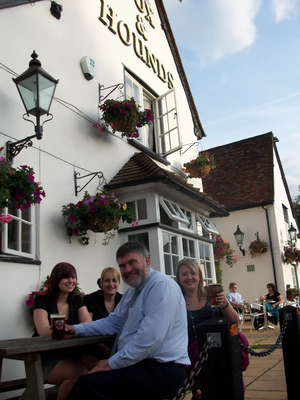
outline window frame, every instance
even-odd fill
[[[216,227],[213,224],[209,219],[209,218],[203,216],[197,213],[196,214],[196,219],[201,225],[206,232],[214,235],[218,235],[220,234]]]
[[[152,151],[154,146],[156,155],[165,156],[175,152],[182,148],[181,137],[179,129],[175,90],[174,88],[171,89],[159,96],[154,94],[150,89],[126,70],[125,69],[124,80],[124,97],[127,99],[133,97],[138,104],[143,108],[145,98],[152,103],[152,110],[154,111],[153,136],[153,146],[148,148],[149,140],[147,140],[146,129],[149,129],[148,126],[139,128],[138,127],[139,137],[135,139],[144,146]],[[162,142],[164,136],[169,135],[169,143],[171,143],[170,136],[170,132],[173,132],[177,130],[177,139],[178,145],[163,152],[163,146]],[[168,121],[168,128],[170,128],[170,121],[174,119],[169,117],[172,112],[176,118],[176,124],[170,129],[162,131],[161,128],[163,124],[158,121]],[[168,108],[168,98],[173,92],[173,96],[174,108]],[[165,103],[166,108],[162,114],[160,111],[160,105]],[[136,88],[136,94],[139,98],[134,97],[134,87]],[[131,93],[128,93],[130,87]]]
[[[36,206],[32,205],[28,210],[29,212],[30,220],[22,218],[22,210],[16,210],[16,215],[9,213],[7,207],[3,210],[6,214],[10,215],[14,220],[8,224],[2,224],[1,239],[1,250],[4,255],[18,256],[35,260],[36,250],[37,225],[36,220]],[[9,241],[8,236],[10,227],[8,226],[14,222],[18,224],[17,229],[17,244],[18,250],[13,249],[9,247]],[[29,226],[29,230],[30,252],[26,252],[22,251],[22,224]]]

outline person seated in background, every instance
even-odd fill
[[[33,336],[50,336],[51,332],[51,327],[50,314],[65,314],[67,324],[78,324],[92,321],[91,317],[80,296],[75,294],[75,290],[77,285],[77,274],[74,266],[66,262],[61,262],[56,265],[52,271],[48,282],[49,286],[47,292],[43,295],[37,295],[34,302],[34,308],[33,317],[35,328],[35,332]],[[70,351],[66,351],[61,359],[56,365],[50,374],[47,379],[47,383],[59,385],[59,388],[57,400],[65,400],[78,378],[88,373],[88,369],[80,360],[80,356]],[[99,361],[95,358],[90,358],[89,362],[93,361],[95,364]]]
[[[236,311],[241,312],[242,308],[242,304],[244,301],[244,300],[240,293],[237,292],[237,283],[235,282],[231,282],[229,285],[229,292],[227,292],[226,297],[230,303],[231,305]]]
[[[113,312],[116,306],[120,301],[122,297],[118,290],[120,283],[120,274],[115,268],[111,267],[107,267],[102,271],[101,276],[97,281],[97,285],[101,288],[95,292],[88,294],[84,297],[84,302],[91,316],[93,321],[103,318],[107,317],[111,312]]]
[[[267,302],[266,307],[267,307],[267,319],[275,325],[277,325],[279,320],[279,314],[278,309],[279,304],[283,303],[283,300],[281,295],[277,290],[275,284],[271,283],[267,284],[268,293],[265,295],[260,297],[260,301],[263,302]],[[256,330],[258,330],[260,326],[264,323],[264,319],[263,317],[259,317],[254,320],[254,325]],[[269,301],[271,302],[269,304],[268,301]]]

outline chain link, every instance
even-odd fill
[[[203,363],[207,360],[208,356],[208,350],[212,347],[213,341],[212,337],[208,337],[206,342],[204,344],[203,349],[204,350],[199,353],[199,360],[195,363],[194,367],[184,382],[184,383],[183,387],[178,390],[177,395],[171,400],[180,400],[184,399],[186,391],[194,385],[194,377],[198,375],[200,372],[202,368]]]
[[[203,363],[207,360],[208,356],[208,350],[212,347],[213,339],[209,336],[207,340],[204,344],[203,349],[199,354],[199,360],[195,363],[194,367],[184,382],[183,387],[179,389],[176,395],[172,400],[183,400],[185,396],[187,390],[194,385],[194,377],[198,375],[202,368]],[[244,351],[252,356],[259,357],[264,357],[270,355],[274,351],[275,351],[282,339],[285,333],[288,324],[288,320],[284,320],[282,325],[281,330],[276,341],[274,345],[273,345],[267,350],[260,352],[256,352],[240,343],[240,348]]]
[[[257,357],[264,357],[269,355],[274,351],[275,351],[278,346],[284,335],[288,324],[288,320],[284,320],[282,325],[281,330],[276,341],[274,345],[273,345],[268,349],[264,351],[260,352],[256,352],[253,350],[245,346],[240,343],[240,345],[241,349],[252,356]]]

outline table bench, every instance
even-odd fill
[[[19,400],[45,400],[45,394],[44,385],[50,373],[56,364],[61,358],[61,350],[74,348],[74,352],[76,355],[76,348],[102,343],[111,347],[116,336],[95,336],[91,337],[82,337],[60,340],[53,340],[49,337],[35,337],[14,339],[0,340],[0,393],[25,388],[26,389]],[[26,378],[13,380],[4,382],[1,382],[1,376],[3,359],[12,359],[24,361],[25,367]],[[41,363],[41,353],[47,352],[46,362]]]

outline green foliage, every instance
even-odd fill
[[[222,285],[222,274],[221,265],[220,267],[221,261],[219,260],[215,260],[216,277],[217,283],[218,283]]]
[[[226,258],[226,263],[231,267],[238,261],[238,257],[234,257],[234,252],[231,248],[229,242],[225,241],[226,240],[221,237],[221,235],[216,235],[218,236],[213,237],[214,242],[213,244],[214,256],[215,260],[220,260]]]
[[[300,195],[296,196],[293,200],[293,205],[296,213],[296,217],[299,223],[300,221]],[[300,189],[300,184],[298,187],[299,191]]]

